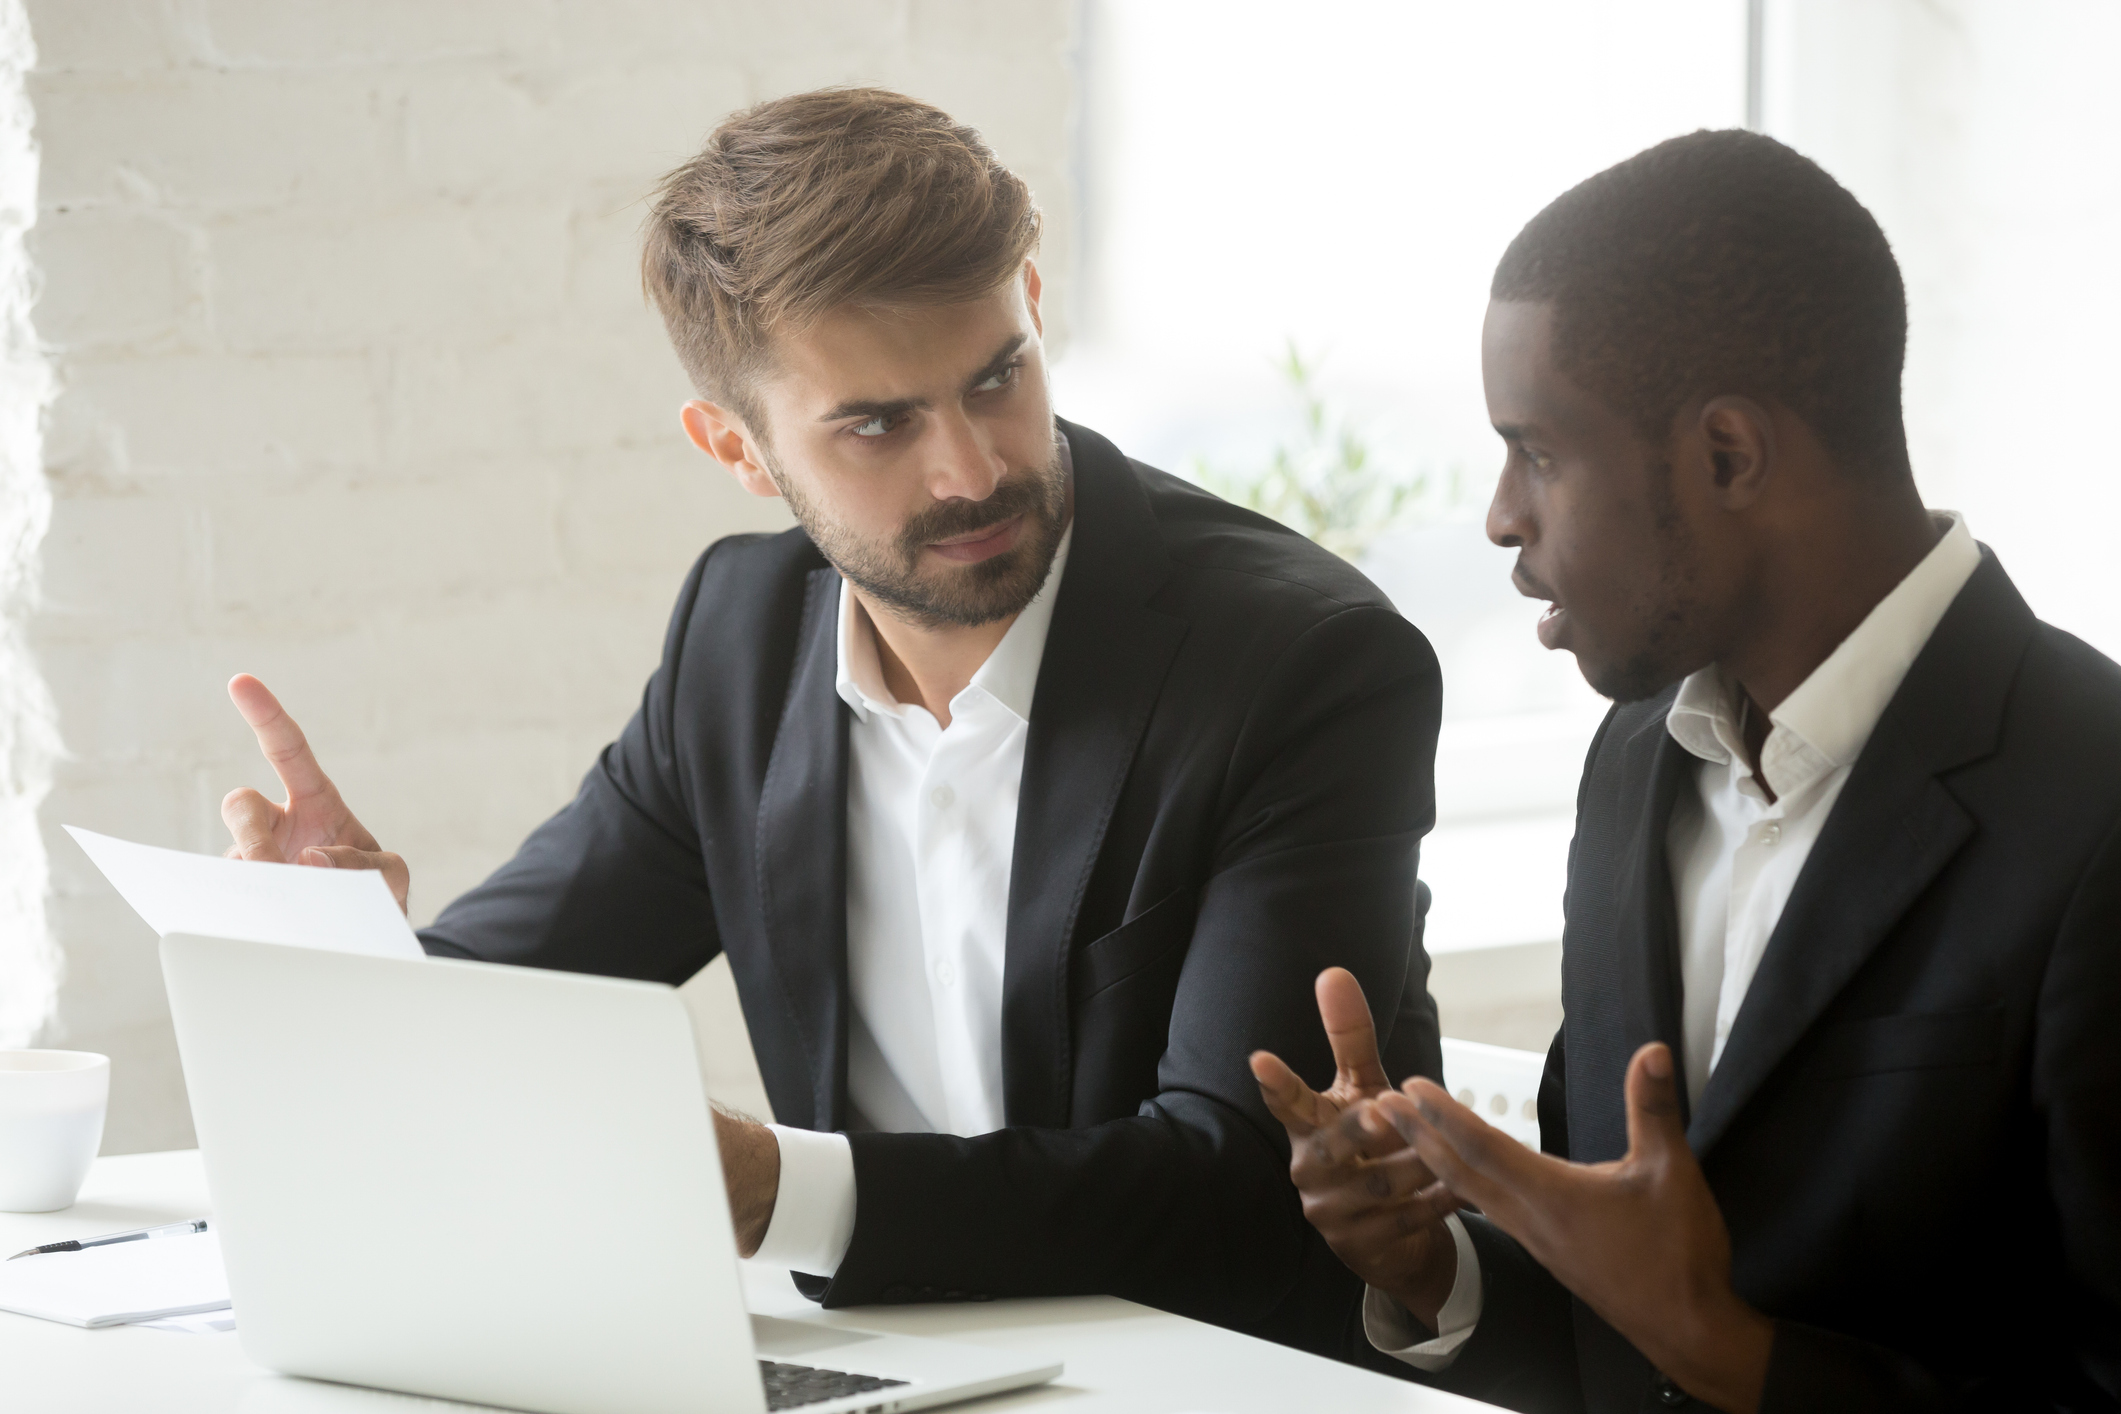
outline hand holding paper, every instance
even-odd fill
[[[228,857],[254,861],[379,871],[402,913],[406,908],[410,874],[402,857],[384,850],[354,816],[315,759],[303,733],[261,681],[248,674],[239,674],[228,683],[229,696],[254,732],[262,752],[287,791],[287,800],[276,804],[249,787],[232,790],[222,803],[222,816],[234,839]]]
[[[399,855],[382,851],[318,765],[300,729],[260,681],[245,673],[230,681],[229,692],[289,795],[278,805],[248,787],[233,791],[223,800],[222,815],[236,841],[224,859],[126,842],[67,826],[68,830],[128,903],[160,935],[185,933],[412,958],[425,956],[405,916],[409,871]]]
[[[306,868],[196,854],[133,843],[69,826],[65,827],[122,896],[159,936],[183,933],[409,958],[425,956],[404,914],[376,870]]]

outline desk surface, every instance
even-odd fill
[[[801,1296],[782,1272],[746,1267],[746,1284],[754,1312],[812,1321],[1054,1352],[1067,1362],[1062,1380],[1040,1389],[954,1406],[972,1414],[1034,1407],[1156,1414],[1283,1414],[1296,1410],[1430,1412],[1487,1407],[1113,1298],[1070,1298],[959,1305],[881,1307],[825,1312]],[[237,1334],[188,1334],[127,1327],[87,1330],[0,1312],[0,1371],[7,1409],[63,1414],[370,1414],[419,1408],[471,1412],[471,1406],[280,1377],[244,1359]],[[101,1159],[73,1209],[42,1215],[0,1214],[0,1256],[41,1243],[199,1217],[211,1212],[197,1152],[185,1151]]]

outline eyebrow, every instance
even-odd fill
[[[1538,435],[1538,430],[1534,425],[1527,423],[1494,423],[1492,428],[1503,440],[1516,442]]]
[[[965,383],[967,392],[1003,372],[1026,341],[1027,335],[1020,332],[1006,340],[989,361]]]
[[[848,400],[836,405],[818,418],[818,422],[833,422],[853,418],[871,419],[881,417],[892,417],[928,407],[930,402],[924,398],[901,398],[889,400]],[[964,386],[968,391],[1002,372],[1026,341],[1027,335],[1021,332],[1011,336],[983,366],[967,380]]]

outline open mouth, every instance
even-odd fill
[[[1018,515],[993,526],[947,540],[930,543],[927,548],[947,559],[962,563],[975,563],[1005,552],[1015,546],[1025,517]]]
[[[1560,635],[1567,623],[1567,610],[1557,602],[1550,602],[1538,621],[1536,631],[1541,644],[1550,650],[1559,646]]]

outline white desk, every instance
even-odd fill
[[[1053,1352],[1067,1362],[1061,1381],[1047,1387],[961,1405],[970,1414],[1035,1407],[1157,1414],[1215,1410],[1216,1414],[1290,1414],[1303,1409],[1349,1413],[1478,1410],[1488,1407],[1113,1298],[1069,1298],[958,1305],[876,1307],[827,1313],[800,1295],[782,1272],[746,1268],[752,1310],[777,1316]],[[0,1312],[0,1406],[27,1414],[371,1414],[415,1408],[469,1412],[475,1407],[276,1376],[244,1359],[236,1333],[197,1335],[124,1327],[88,1330]],[[61,1213],[0,1216],[0,1256],[47,1242],[194,1218],[210,1212],[199,1154],[186,1151],[99,1159],[76,1206]]]

